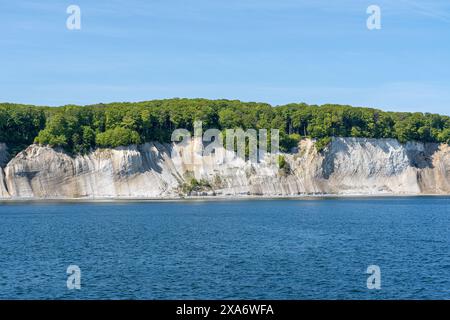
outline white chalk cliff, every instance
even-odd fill
[[[72,157],[65,153],[46,146],[31,145],[6,163],[7,147],[0,143],[0,199],[52,198],[175,198],[187,195],[232,196],[244,195],[267,196],[292,196],[330,194],[341,195],[395,195],[450,194],[450,147],[445,144],[419,143],[415,142],[402,144],[393,139],[335,138],[321,154],[316,151],[313,140],[303,139],[295,153],[283,154],[288,165],[281,170],[264,162],[255,164],[236,158],[218,164],[212,155],[199,158],[191,165],[182,154],[195,147],[195,141],[186,147],[156,143],[110,149],[98,149],[87,155]],[[186,193],[184,186],[189,184],[193,177],[204,182],[201,186]],[[223,150],[216,150],[219,155]]]

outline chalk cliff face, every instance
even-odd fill
[[[72,157],[63,152],[45,146],[31,145],[15,157],[0,170],[0,198],[162,198],[174,198],[186,195],[236,196],[240,195],[285,196],[320,194],[355,194],[373,195],[396,194],[402,195],[427,194],[450,194],[450,147],[446,145],[417,143],[402,144],[391,139],[335,138],[321,154],[316,151],[313,140],[304,139],[295,153],[284,154],[287,166],[280,169],[273,165],[275,157],[265,157],[261,163],[252,164],[239,158],[233,158],[231,154],[222,149],[209,156],[192,158],[193,150],[198,150],[199,142],[195,141],[186,146],[155,143],[111,149],[99,149],[87,155]],[[0,144],[0,160],[8,157],[5,144]],[[202,182],[194,188],[189,186],[193,178]],[[228,155],[222,163],[216,159],[218,155]]]
[[[0,199],[9,197],[9,193],[7,191],[5,184],[4,173],[2,168],[6,165],[8,157],[8,151],[7,147],[5,143],[0,143]]]

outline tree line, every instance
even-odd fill
[[[47,107],[4,103],[0,104],[0,142],[6,143],[13,154],[32,143],[60,147],[73,154],[84,154],[97,147],[115,147],[152,141],[169,142],[173,129],[184,128],[192,131],[194,120],[202,120],[204,129],[215,128],[222,130],[240,128],[245,129],[280,129],[280,148],[285,151],[296,145],[302,137],[316,138],[323,147],[332,137],[396,138],[403,143],[410,141],[450,143],[450,116],[426,113],[386,112],[378,109],[327,104],[323,105],[291,104],[274,107],[266,103],[244,102],[236,100],[178,99],[166,99],[131,103],[127,102],[89,105],[85,106],[69,105],[58,107]]]

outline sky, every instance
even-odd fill
[[[379,108],[384,110],[431,112],[450,115],[450,0],[370,0],[309,0],[152,0],[142,1],[130,0],[14,1],[0,0],[0,101],[40,105],[89,104],[119,101],[135,101],[179,97],[221,99],[266,102],[275,105],[297,102],[313,104],[335,103]],[[67,7],[73,4],[81,8],[81,30],[70,30],[66,27]],[[381,8],[381,30],[369,30],[366,25],[368,6],[375,4]]]

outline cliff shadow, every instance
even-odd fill
[[[439,150],[440,145],[437,143],[424,143],[424,150],[419,150],[406,147],[406,151],[409,162],[411,166],[419,169],[434,168],[433,161],[433,157],[435,153]]]
[[[155,171],[161,175],[163,169],[160,165],[161,162],[165,161],[164,156],[165,155],[170,157],[172,150],[172,146],[168,144],[161,144],[154,141],[154,145],[159,152],[156,152],[150,148],[145,145],[140,145],[138,149],[141,154],[142,158],[143,164],[139,171],[143,173],[150,170]]]
[[[339,143],[337,140],[333,140],[329,145],[324,151],[320,152],[323,158],[322,167],[322,172],[324,179],[328,180],[335,171],[335,162],[337,153],[345,153],[350,154],[348,145],[344,143]]]

